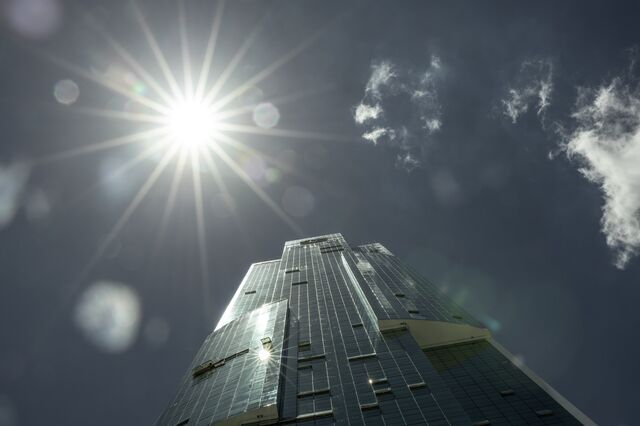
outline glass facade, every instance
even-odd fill
[[[443,425],[554,424],[594,424],[588,418],[531,372],[514,364],[510,355],[494,341],[485,327],[379,243],[350,247],[340,233],[286,242],[281,259],[252,264],[214,331],[208,336],[185,376],[175,397],[158,421],[158,425],[265,424]]]

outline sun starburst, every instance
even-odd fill
[[[216,127],[216,115],[212,109],[200,99],[194,99],[187,101],[177,102],[165,117],[166,125],[166,129],[169,135],[169,143],[176,146],[182,150],[193,151],[206,146],[206,144],[214,142],[213,137]]]
[[[282,171],[306,179],[310,178],[289,165],[283,164],[236,138],[232,134],[242,134],[312,140],[346,140],[340,136],[276,128],[272,119],[266,126],[237,124],[229,120],[253,112],[255,105],[232,106],[238,99],[306,49],[325,30],[319,30],[236,87],[225,87],[255,41],[265,20],[261,20],[220,72],[213,73],[213,65],[216,61],[216,47],[224,17],[225,0],[220,0],[217,4],[206,45],[200,60],[199,72],[194,73],[193,61],[188,39],[185,8],[182,1],[178,2],[178,22],[181,56],[177,67],[166,57],[140,8],[134,4],[134,14],[157,67],[155,71],[142,63],[95,20],[90,25],[101,34],[119,59],[119,66],[127,70],[127,78],[119,78],[109,73],[96,73],[49,54],[43,54],[58,65],[127,99],[135,108],[128,111],[90,107],[74,107],[77,111],[110,119],[124,120],[139,124],[130,134],[57,153],[41,159],[40,164],[133,144],[141,146],[140,153],[119,169],[131,168],[145,159],[159,154],[160,160],[130,201],[81,275],[86,275],[100,259],[151,190],[162,174],[173,164],[174,173],[163,213],[156,247],[160,245],[176,201],[178,188],[187,168],[191,169],[203,291],[208,292],[208,266],[204,208],[205,184],[200,169],[209,171],[219,192],[227,199],[232,199],[222,176],[221,167],[227,168],[234,173],[288,226],[298,235],[304,234],[299,226],[251,177],[238,161],[239,154],[257,156]],[[307,90],[302,92],[289,94],[271,102],[275,104],[293,101],[315,94],[317,90]],[[164,81],[157,80],[154,76],[159,73]],[[180,83],[176,75],[183,75]],[[207,293],[202,298],[209,301]]]

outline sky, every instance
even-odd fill
[[[161,414],[205,336],[211,331],[251,263],[279,258],[285,240],[340,231],[352,245],[380,242],[440,287],[490,328],[495,338],[596,422],[605,425],[636,425],[640,345],[637,340],[640,267],[640,41],[636,22],[640,6],[634,2],[576,1],[557,2],[279,1],[242,0],[230,2],[3,0],[0,11],[0,425],[73,424],[150,424]],[[217,120],[206,121],[207,143],[184,145],[184,104],[179,93],[210,93]]]

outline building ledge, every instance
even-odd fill
[[[388,333],[396,331],[408,330],[422,349],[476,340],[489,339],[491,336],[489,329],[476,327],[466,324],[453,323],[441,321],[410,319],[392,319],[378,321],[379,328],[382,333]]]

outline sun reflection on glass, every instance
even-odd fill
[[[271,355],[270,351],[267,350],[263,348],[261,349],[260,349],[258,353],[258,357],[261,361],[265,361],[269,359]]]

